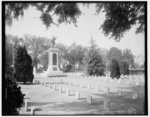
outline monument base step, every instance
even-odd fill
[[[46,76],[51,77],[66,77],[67,75],[61,72],[50,72],[46,74],[48,75]]]

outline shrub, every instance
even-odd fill
[[[101,56],[96,52],[92,53],[89,57],[88,66],[88,74],[91,75],[101,76],[104,75],[105,70],[105,66]]]
[[[15,57],[14,72],[14,77],[17,81],[25,83],[29,81],[30,82],[32,82],[34,77],[33,75],[33,71],[32,60],[30,56],[29,56],[25,47],[24,45],[24,47],[20,46],[17,46],[15,50],[16,50],[15,53]]]
[[[110,72],[112,73],[109,75],[113,78],[120,78],[120,73],[119,64],[117,60],[116,59],[112,59],[111,63],[110,64]]]
[[[13,75],[14,74],[10,73],[10,70],[8,70],[9,72],[5,73],[5,88],[6,89],[2,90],[6,92],[4,94],[6,95],[3,95],[3,99],[6,101],[3,102],[3,106],[2,111],[3,115],[17,115],[19,114],[17,110],[19,108],[22,106],[24,97],[24,94],[22,94],[21,89],[17,84],[13,77]]]
[[[64,66],[63,71],[66,72],[70,72],[72,69],[72,65],[70,64],[68,64]]]

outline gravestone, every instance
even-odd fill
[[[33,74],[36,75],[36,68],[34,66],[33,70]]]
[[[79,92],[76,92],[76,99],[79,100],[80,99],[80,95]]]
[[[31,108],[31,112],[30,113],[31,115],[35,115],[35,107],[33,105]]]
[[[68,88],[66,91],[67,96],[71,95],[70,94],[70,90]]]
[[[26,99],[25,102],[25,110],[27,113],[28,109],[28,99]]]

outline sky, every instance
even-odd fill
[[[57,37],[56,42],[57,43],[61,43],[66,45],[69,46],[74,42],[83,46],[89,46],[90,39],[93,38],[98,46],[98,47],[102,48],[109,49],[112,47],[117,47],[123,50],[124,49],[130,49],[134,55],[139,56],[139,55],[144,56],[144,34],[135,34],[135,32],[136,26],[135,26],[124,35],[120,42],[116,42],[116,41],[107,37],[106,38],[100,29],[99,29],[101,24],[102,24],[105,19],[105,14],[101,12],[101,13],[97,15],[95,11],[95,7],[94,4],[90,5],[88,9],[88,7],[83,7],[80,3],[79,7],[82,11],[82,15],[78,18],[77,27],[76,27],[72,24],[62,24],[58,27],[54,25],[53,25],[48,29],[46,29],[45,24],[44,26],[39,18],[40,14],[35,8],[31,7],[27,10],[24,13],[24,17],[19,19],[18,21],[14,21],[11,27],[6,27],[6,34],[11,34],[20,37],[24,37],[25,34],[40,36],[45,37],[49,37],[47,38],[52,39],[53,36]]]

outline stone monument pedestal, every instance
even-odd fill
[[[48,64],[48,68],[46,72],[47,76],[52,77],[59,77],[66,76],[66,74],[65,74],[60,70],[58,64],[59,66],[58,56],[59,58],[58,54],[59,50],[55,48],[50,48],[48,51],[48,57],[49,59]]]

